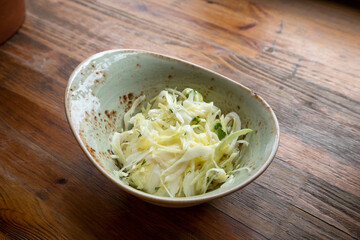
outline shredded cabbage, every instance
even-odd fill
[[[248,146],[248,142],[238,137],[251,133],[252,129],[241,129],[241,122],[237,113],[233,112],[229,113],[225,116],[221,114],[221,110],[212,103],[203,102],[203,96],[194,89],[187,88],[181,92],[175,89],[166,89],[148,103],[141,108],[141,112],[134,115],[135,110],[145,100],[145,96],[139,97],[130,109],[124,116],[124,123],[125,129],[114,133],[111,144],[113,153],[111,156],[120,168],[114,171],[114,175],[127,184],[136,188],[155,195],[162,196],[179,197],[199,195],[218,188],[228,180],[232,180],[234,174],[244,170],[251,172],[249,167],[240,167],[241,156],[240,151],[243,146]]]

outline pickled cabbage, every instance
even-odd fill
[[[240,167],[241,159],[240,149],[247,146],[249,142],[238,138],[251,132],[251,129],[241,129],[241,121],[237,113],[231,112],[224,116],[219,108],[215,106],[213,102],[204,102],[202,95],[194,89],[186,88],[181,92],[175,89],[166,89],[160,92],[158,96],[141,108],[141,112],[134,114],[136,109],[145,100],[145,96],[139,97],[128,112],[124,116],[124,130],[114,133],[111,143],[113,153],[112,157],[119,168],[113,172],[120,180],[138,189],[154,195],[173,197],[187,197],[202,194],[217,188],[229,180],[233,180],[233,175],[242,170],[252,171],[247,167]]]

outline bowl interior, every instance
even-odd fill
[[[245,171],[239,173],[232,182],[214,191],[203,195],[211,195],[244,185],[255,175],[259,175],[267,166],[271,162],[277,147],[279,135],[276,118],[269,106],[260,98],[248,89],[220,75],[200,67],[175,59],[147,52],[131,50],[115,50],[96,54],[79,65],[70,78],[66,96],[66,110],[71,127],[80,144],[96,166],[101,168],[117,181],[112,172],[117,168],[110,156],[110,140],[113,133],[120,130],[123,124],[122,120],[124,114],[131,106],[135,99],[142,95],[146,96],[145,103],[155,96],[162,90],[169,87],[181,90],[188,87],[193,88],[202,93],[206,102],[212,101],[216,106],[220,107],[223,113],[234,111],[238,113],[242,122],[242,128],[250,128],[254,130],[246,138],[250,143],[243,158],[243,165],[248,166],[254,170],[250,174]]]

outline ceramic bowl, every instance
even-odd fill
[[[65,102],[66,114],[72,130],[79,144],[89,159],[102,174],[123,190],[141,199],[157,205],[169,207],[184,207],[198,204],[222,197],[242,188],[254,180],[265,171],[273,159],[277,150],[279,141],[279,129],[278,122],[274,113],[270,107],[262,98],[246,87],[226,77],[194,64],[178,59],[150,52],[135,50],[110,50],[93,55],[78,66],[70,77],[66,91]],[[139,95],[145,95],[147,100],[151,99],[167,87],[176,88],[181,90],[188,87],[198,90],[207,102],[213,101],[215,105],[221,108],[223,113],[234,111],[238,113],[242,122],[242,126],[253,129],[252,133],[247,135],[247,139],[250,143],[243,158],[243,164],[253,169],[250,174],[245,171],[235,177],[232,183],[213,191],[198,196],[177,198],[160,197],[149,194],[124,184],[115,177],[112,172],[117,168],[110,156],[110,139],[113,133],[121,128],[123,115]]]

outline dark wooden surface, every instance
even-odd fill
[[[0,239],[264,239],[360,239],[360,11],[358,6],[330,1],[270,1],[264,0],[242,1],[232,0],[192,1],[154,0],[148,1],[86,0],[33,0],[26,2],[26,20],[19,32],[0,47]],[[224,198],[195,207],[183,209],[167,209],[148,204],[121,191],[94,168],[83,153],[72,135],[64,114],[64,93],[68,78],[74,68],[87,57],[97,52],[115,48],[139,48],[179,57],[211,69],[238,81],[254,90],[272,106],[279,119],[281,130],[281,142],[276,158],[264,174],[244,189]]]

